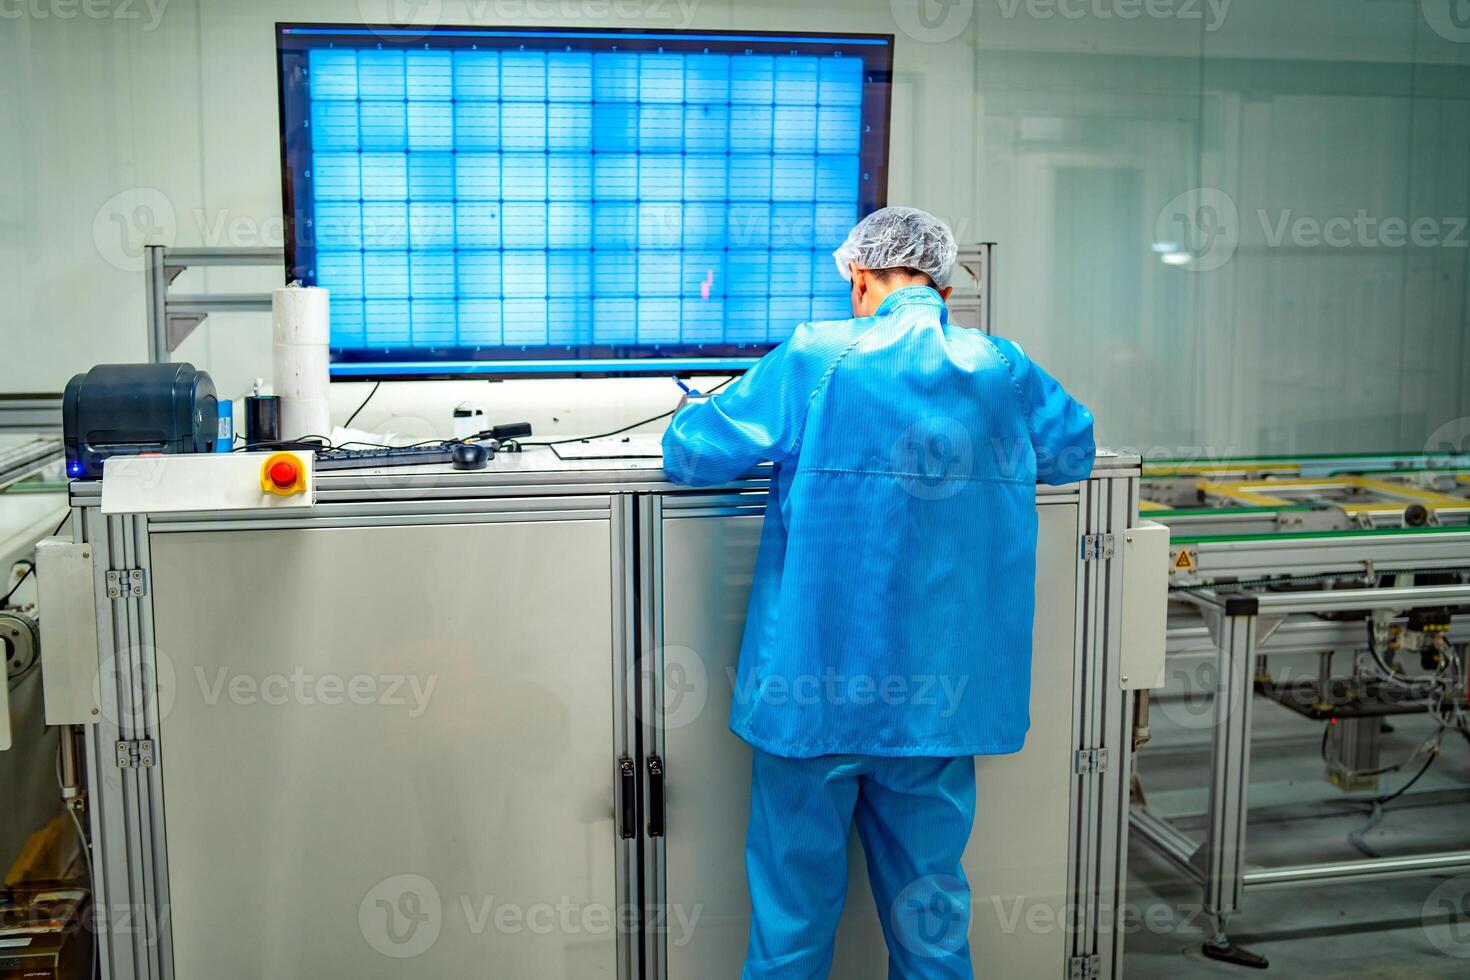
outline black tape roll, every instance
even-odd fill
[[[274,443],[280,441],[280,397],[272,395],[246,396],[245,438],[247,445],[257,445],[263,443]]]

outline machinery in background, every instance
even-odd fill
[[[37,540],[58,530],[66,513],[60,439],[21,436],[19,453],[4,458],[28,457],[12,469],[0,460],[0,566],[11,574],[0,588],[0,637],[6,687],[0,694],[0,799],[5,803],[0,825],[0,978],[34,978],[38,980],[87,980],[92,976],[95,945],[89,921],[91,896],[84,791],[74,728],[45,725],[40,626],[47,611],[37,599],[34,556]],[[64,618],[58,605],[51,613],[58,620]]]
[[[1443,453],[1435,454],[1376,454],[1360,456],[1264,457],[1202,462],[1167,460],[1146,465],[1140,510],[1191,536],[1216,538],[1427,527],[1465,527],[1470,524],[1470,454]]]
[[[1210,690],[1189,692],[1212,701],[1207,835],[1199,843],[1150,810],[1137,779],[1131,821],[1140,838],[1200,885],[1216,934],[1203,950],[1209,957],[1259,967],[1265,960],[1229,942],[1227,926],[1248,888],[1470,871],[1470,850],[1391,858],[1377,856],[1361,836],[1383,818],[1384,808],[1408,790],[1436,759],[1446,736],[1470,738],[1467,699],[1466,643],[1470,641],[1470,455],[1445,453],[1162,461],[1144,465],[1139,511],[1172,530],[1168,574],[1171,601],[1169,659],[1204,656],[1215,661]],[[1348,793],[1373,793],[1390,773],[1408,779],[1391,795],[1366,798],[1373,808],[1368,823],[1350,837],[1364,859],[1253,870],[1245,862],[1252,703],[1258,696],[1323,724],[1322,755],[1328,781]],[[1380,749],[1381,730],[1393,718],[1415,714],[1431,717],[1434,734],[1408,758],[1386,763]],[[1314,656],[1315,670],[1298,669],[1299,658]]]
[[[1454,615],[1470,615],[1470,605],[1455,607],[1409,608],[1402,617],[1397,609],[1382,609],[1369,613],[1341,613],[1332,619],[1363,625],[1364,639],[1345,674],[1334,669],[1340,650],[1321,650],[1317,675],[1280,681],[1263,669],[1254,680],[1254,693],[1309,719],[1324,722],[1322,753],[1327,781],[1347,793],[1374,792],[1384,776],[1404,770],[1404,762],[1384,766],[1380,750],[1380,736],[1393,717],[1428,713],[1437,725],[1437,735],[1425,762],[1425,769],[1436,757],[1444,734],[1454,731],[1469,740],[1464,644],[1449,640]]]
[[[0,888],[0,978],[6,980],[88,980],[93,976],[95,947],[88,923],[91,911],[90,892],[67,881],[39,881]]]
[[[0,444],[0,491],[43,470],[62,456],[62,443],[60,439],[47,436],[26,434],[14,439],[7,439],[4,444]]]
[[[0,486],[0,621],[0,659],[4,664],[6,687],[0,699],[0,800],[4,800],[4,818],[0,820],[0,877],[13,863],[29,837],[59,812],[55,777],[56,735],[42,723],[40,611],[36,596],[35,548],[38,541],[56,532],[67,514],[59,441],[23,434],[16,444],[26,447],[52,443],[42,457],[17,467],[10,475],[30,474]]]

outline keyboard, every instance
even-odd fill
[[[326,450],[317,454],[314,466],[316,471],[390,467],[451,462],[451,448],[443,444],[424,445],[426,446]]]

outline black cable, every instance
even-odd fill
[[[1371,770],[1349,770],[1348,774],[1354,777],[1376,777],[1400,771],[1417,753],[1417,751],[1398,764]],[[1320,752],[1323,762],[1330,765],[1331,761],[1327,754],[1327,745],[1332,723],[1328,722],[1324,727],[1324,732],[1320,748]]]
[[[1400,797],[1424,775],[1439,756],[1439,748],[1437,744],[1430,752],[1424,763],[1415,775],[1394,793],[1371,800],[1372,812],[1363,825],[1348,834],[1348,840],[1354,847],[1367,856],[1376,858],[1381,856],[1366,842],[1366,834],[1375,828],[1385,816],[1388,804]]]
[[[343,428],[348,428],[376,393],[382,382],[383,381],[377,380],[372,389],[363,401],[344,423]]]
[[[677,405],[670,410],[611,431],[595,435],[581,436],[558,440],[535,441],[517,440],[520,446],[553,446],[613,437],[672,415],[679,409]],[[328,437],[311,434],[291,442],[302,442],[314,439],[322,440],[321,450],[337,450],[349,445],[362,446],[372,448],[413,448],[421,446],[438,444],[451,445],[465,440],[455,439],[431,439],[401,447],[391,447],[386,445],[352,440],[335,446]],[[374,388],[348,419],[342,428],[347,428],[371,399],[382,382],[377,381]],[[733,375],[703,393],[707,395],[716,393],[737,379]],[[247,443],[232,448],[233,452],[245,451],[257,445],[278,445],[278,440],[270,443]]]
[[[0,601],[0,608],[7,607],[11,598],[27,578],[35,573],[35,566],[33,562],[22,559],[28,566],[26,571]],[[60,532],[72,515],[69,510],[61,522],[49,536],[54,536]]]
[[[1379,798],[1378,803],[1384,806],[1403,795],[1409,789],[1421,778],[1438,758],[1440,753],[1437,746],[1427,757],[1424,764],[1412,778],[1399,789],[1392,794]]]
[[[558,440],[542,441],[520,441],[521,446],[553,446],[613,437],[639,427],[673,415],[678,411],[678,404],[674,408],[655,416],[633,423],[612,431],[595,435],[581,436]],[[707,395],[717,392],[735,380],[734,376],[730,377],[703,393]]]
[[[275,440],[251,442],[244,442],[240,445],[233,446],[230,452],[243,452],[262,447],[273,448],[286,444],[294,445],[314,440],[320,440],[320,449],[328,449],[333,448],[330,438],[319,434],[308,434],[297,439],[287,440]],[[236,435],[237,440],[244,440],[244,436]]]

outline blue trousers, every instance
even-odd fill
[[[868,873],[888,948],[890,980],[973,977],[968,940],[970,893],[960,861],[972,828],[975,804],[974,758],[888,758],[845,755],[798,759],[777,757],[756,749],[746,853],[752,916],[743,980],[819,980],[828,976],[833,962],[835,933],[847,892],[847,840],[854,821],[865,851]]]

